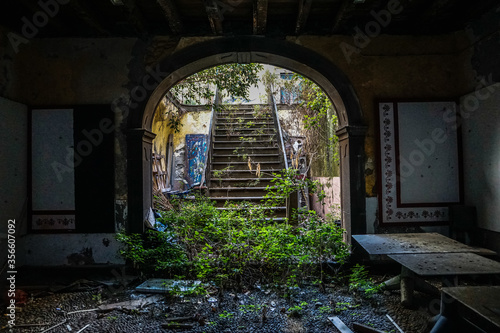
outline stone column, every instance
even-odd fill
[[[351,243],[351,236],[354,234],[366,234],[366,213],[364,163],[364,142],[366,126],[346,126],[339,129],[336,133],[339,139],[340,153],[341,196],[342,222],[342,226],[346,231],[346,242]]]
[[[144,230],[144,222],[147,218],[149,211],[153,204],[152,183],[152,144],[153,140],[157,135],[145,129],[140,128],[131,130],[127,133],[128,145],[128,177],[128,219],[127,232],[142,233]]]

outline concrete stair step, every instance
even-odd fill
[[[222,123],[218,123],[216,127],[216,130],[231,128],[236,128],[234,129],[242,128],[246,129],[259,128],[266,128],[266,127],[274,129],[274,122],[271,120],[267,121],[263,121],[249,122],[244,123],[238,122]],[[246,127],[241,127],[244,126]]]
[[[223,174],[215,178],[214,176],[217,176],[217,170],[212,170],[211,174],[212,178],[212,179],[217,178],[249,178],[258,179],[257,175],[255,170],[251,171],[249,170],[226,170],[221,173]],[[277,169],[261,169],[260,171],[262,176],[266,178],[272,177],[273,172],[274,173],[278,173],[282,171],[282,167]],[[215,175],[214,174],[215,171]]]
[[[212,187],[209,193],[211,198],[218,197],[263,197],[267,194],[266,187],[239,187],[241,188],[235,187]]]
[[[275,134],[275,132],[274,128],[270,127],[265,127],[259,128],[253,127],[255,128],[244,128],[222,129],[216,129],[215,131],[215,135],[249,135],[268,134]]]
[[[238,115],[242,114],[261,115],[267,115],[267,114],[271,115],[271,111],[269,110],[266,111],[264,110],[255,111],[254,109],[250,109],[240,108],[241,109],[236,109],[228,111],[216,111],[216,114],[219,115]]]
[[[267,220],[273,219],[282,220],[286,217],[286,207],[284,206],[282,207],[264,207],[263,210]],[[246,210],[248,206],[247,204],[243,204],[239,207],[216,207],[217,210],[222,210],[226,211],[235,210]]]
[[[230,170],[249,170],[248,161],[236,161],[238,162],[233,162],[229,164],[226,162],[212,162],[212,170],[221,170],[226,168],[229,166],[231,167]],[[258,163],[261,169],[277,169],[281,168],[281,163],[278,161],[264,161],[262,162],[256,162],[252,163],[252,168],[255,172]]]
[[[220,140],[214,140],[214,148],[224,148],[222,147],[235,149],[241,147],[247,147],[251,146],[253,148],[257,147],[261,147],[265,148],[266,147],[271,148],[276,147],[277,149],[277,142],[274,140],[264,140],[240,141]]]
[[[210,196],[209,198],[210,200],[215,202],[215,206],[218,207],[224,207],[228,205],[242,204],[242,205],[246,202],[248,202],[254,204],[261,204],[265,203],[266,200],[261,196],[226,196],[214,197]]]
[[[230,154],[226,155],[212,154],[212,162],[224,162],[228,163],[233,162],[244,161],[242,162],[248,161],[248,158],[250,158],[252,162],[275,161],[279,161],[280,155],[276,153],[270,154],[246,154],[241,153],[237,154]]]
[[[232,118],[226,117],[224,118],[218,118],[215,123],[216,126],[251,126],[254,124],[259,124],[259,126],[263,126],[268,125],[273,126],[274,122],[272,118],[249,118],[251,117],[245,118]]]
[[[268,142],[274,139],[276,135],[274,134],[235,134],[233,135],[215,135],[214,138],[214,142],[228,141],[235,142],[260,142],[258,141],[264,142]]]
[[[252,148],[252,149],[256,147],[269,148],[278,148],[278,144],[274,141],[263,140],[247,141],[229,141],[226,140],[222,141],[214,141],[214,148],[230,148],[234,150],[239,148],[239,150],[242,148]]]
[[[271,114],[267,114],[255,115],[251,113],[241,113],[239,114],[217,114],[217,124],[221,119],[228,120],[232,122],[233,122],[238,119],[248,120],[252,119],[259,120],[271,119],[272,121],[272,116]]]
[[[213,151],[215,156],[223,154],[229,155],[228,154],[238,155],[243,154],[279,154],[279,150],[277,146],[269,147],[262,147],[242,146],[231,147],[215,147]]]
[[[252,178],[211,178],[211,188],[220,187],[233,187],[244,186],[242,187],[258,186],[265,187],[269,185],[270,186],[274,185],[274,183],[270,181],[275,178],[259,178],[256,177]]]

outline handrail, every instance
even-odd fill
[[[282,152],[282,156],[285,168],[286,169],[288,170],[288,166],[286,152],[283,139],[281,126],[280,125],[279,117],[276,103],[274,97],[272,93],[272,89],[270,89],[269,97],[272,110],[273,119],[275,123],[275,127],[277,128],[279,139],[279,143],[280,149]]]
[[[214,100],[211,107],[211,112],[209,128],[209,133],[207,137],[207,149],[205,153],[205,158],[203,171],[201,180],[200,185],[201,187],[207,180],[207,187],[209,187],[210,179],[211,168],[209,163],[211,158],[212,152],[212,147],[213,137],[215,132],[215,128],[214,123],[215,125],[216,114],[215,110],[216,110],[219,104],[219,92],[216,86],[215,91]]]

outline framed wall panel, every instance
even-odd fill
[[[394,224],[444,224],[448,222],[448,206],[462,202],[460,155],[460,146],[455,114],[456,110],[456,103],[452,101],[442,102],[382,102],[378,104],[379,118],[379,177],[380,181],[379,200],[379,215],[381,223]]]
[[[75,188],[74,155],[73,151],[74,143],[74,130],[73,109],[32,109],[31,114],[31,202],[32,217],[31,230],[62,230],[66,231],[75,229]],[[71,220],[73,223],[56,223],[60,220]]]
[[[42,233],[59,232],[98,233],[115,231],[114,216],[114,195],[115,191],[114,156],[114,114],[108,105],[86,105],[55,109],[31,109],[31,123],[30,168],[31,174],[30,181],[31,199],[30,206],[31,216],[30,231]]]

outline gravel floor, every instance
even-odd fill
[[[438,311],[435,307],[440,301],[416,292],[415,309],[405,309],[399,303],[399,291],[385,292],[367,298],[348,291],[346,287],[339,285],[330,285],[323,292],[316,286],[309,285],[294,289],[289,297],[283,297],[283,292],[271,289],[264,286],[255,287],[238,293],[230,291],[219,292],[212,288],[212,295],[181,297],[161,296],[153,304],[133,310],[114,310],[106,313],[94,311],[71,314],[68,312],[95,308],[103,304],[109,304],[126,300],[142,299],[152,295],[136,293],[132,287],[119,289],[106,287],[95,287],[90,291],[47,294],[40,297],[31,297],[16,317],[16,324],[46,324],[38,327],[15,327],[11,332],[41,332],[55,324],[66,322],[48,332],[76,332],[85,327],[83,332],[251,332],[339,332],[327,318],[336,315],[351,329],[354,321],[388,332],[399,332],[386,316],[388,313],[405,332],[428,332],[427,321]],[[192,328],[170,329],[162,328],[169,318],[195,316],[200,320],[183,321],[178,323],[192,325]],[[6,325],[6,319],[2,317],[1,326]],[[294,306],[297,311],[290,311]]]

